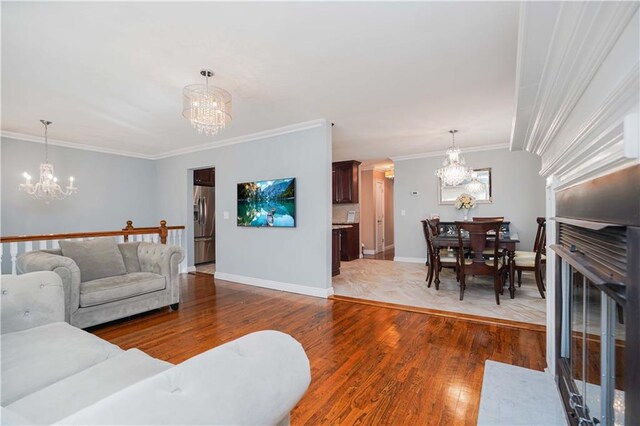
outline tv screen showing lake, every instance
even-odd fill
[[[241,183],[237,185],[237,208],[238,212],[237,225],[252,227],[295,227],[295,178]]]

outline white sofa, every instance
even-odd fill
[[[250,334],[196,356],[176,366],[151,357],[136,349],[124,350],[65,322],[64,292],[60,277],[55,272],[43,271],[16,276],[4,275],[0,284],[1,316],[0,356],[2,377],[1,402],[2,424],[110,424],[114,425],[133,424],[155,425],[160,424],[288,424],[290,411],[304,394],[310,382],[310,367],[303,348],[294,338],[276,331],[262,331]]]

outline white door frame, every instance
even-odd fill
[[[385,201],[384,180],[379,179],[375,179],[375,183],[374,194],[375,198],[374,203],[374,250],[375,253],[380,253],[385,251],[385,207]],[[381,228],[382,238],[382,246],[380,251],[378,245],[378,234],[379,230],[378,223],[378,208],[379,204],[381,206],[381,210],[382,224]],[[381,203],[378,203],[378,184],[382,185],[381,186]]]

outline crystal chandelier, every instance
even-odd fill
[[[460,184],[470,176],[470,170],[465,165],[465,160],[460,155],[461,150],[455,147],[455,134],[458,130],[450,130],[449,133],[451,133],[453,142],[451,147],[446,152],[446,157],[443,163],[443,167],[435,171],[435,175],[445,184],[449,186],[454,186]]]
[[[19,185],[19,189],[24,191],[29,195],[37,199],[44,199],[46,203],[53,199],[62,199],[78,190],[74,185],[74,179],[71,175],[69,179],[69,184],[64,191],[57,182],[57,178],[55,177],[53,165],[48,162],[48,127],[52,122],[44,120],[39,120],[45,127],[45,162],[40,164],[40,180],[35,184],[31,183],[32,177],[26,172],[22,173],[25,179],[25,183]]]
[[[385,170],[384,173],[385,178],[392,180],[394,180],[395,175],[394,173],[394,169],[387,169],[389,170]]]
[[[466,190],[473,194],[479,194],[485,191],[485,185],[481,182],[478,180],[476,172],[471,172],[471,181],[465,185]]]
[[[211,70],[203,69],[200,73],[205,79],[205,84],[195,84],[184,87],[183,92],[183,116],[189,120],[194,128],[208,136],[214,136],[231,121],[231,94],[225,90],[214,86],[209,86],[209,80],[214,74]]]

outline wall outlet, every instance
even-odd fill
[[[224,211],[223,214],[223,219],[228,220],[230,216],[228,211]]]
[[[401,210],[401,216],[406,216],[406,210]]]

